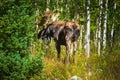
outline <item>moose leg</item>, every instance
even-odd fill
[[[49,49],[49,43],[47,38],[43,39],[45,40],[45,52],[48,53],[49,51],[48,47]]]
[[[73,62],[76,63],[76,52],[77,46],[77,42],[75,42],[77,41],[73,42]]]
[[[66,62],[65,60],[66,64],[69,64],[70,58],[70,49],[71,41],[69,40],[70,41],[66,41]]]
[[[60,48],[61,50],[59,43],[57,41],[56,46],[57,52],[58,60],[60,60]]]

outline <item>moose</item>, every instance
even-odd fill
[[[70,60],[70,51],[72,43],[73,45],[73,56],[74,56],[73,60],[75,61],[75,55],[77,47],[77,44],[80,33],[80,26],[77,22],[71,21],[63,20],[61,21],[52,21],[46,24],[43,28],[38,34],[38,39],[47,39],[49,45],[50,41],[51,43],[51,38],[53,38],[56,44],[57,55],[59,60],[60,60],[60,55],[61,47],[59,46],[64,45],[66,48],[66,55],[65,62],[68,64]]]

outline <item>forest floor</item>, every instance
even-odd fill
[[[115,48],[113,52],[112,53],[108,53],[108,51],[106,54],[99,56],[95,53],[91,53],[91,54],[90,58],[87,58],[84,54],[79,51],[81,50],[77,50],[76,59],[76,63],[73,63],[72,59],[72,55],[71,57],[70,64],[66,66],[64,63],[64,59],[66,55],[65,52],[66,52],[65,47],[62,47],[61,50],[61,58],[60,62],[57,58],[57,52],[54,46],[51,45],[51,48],[49,48],[43,58],[44,64],[44,68],[42,73],[39,73],[32,77],[30,80],[68,80],[72,77],[74,76],[78,76],[80,80],[120,80],[120,76],[119,76],[120,71],[119,67],[120,69],[119,61],[120,63],[120,57],[119,59],[120,54],[119,49]],[[43,50],[42,49],[44,48],[37,47],[37,49]],[[32,51],[34,52],[36,51],[36,47],[35,50]]]
[[[70,63],[69,65],[65,65],[64,62],[64,58],[61,59],[61,61],[56,60],[58,59],[52,58],[52,59],[48,57],[44,57],[45,65],[45,67],[43,71],[44,74],[47,79],[48,80],[67,80],[73,76],[75,76],[75,75],[80,77],[83,78],[86,73],[84,73],[85,68],[84,67],[84,63],[80,63],[81,59],[79,58],[77,58],[77,61],[79,61],[75,64],[71,62]],[[82,68],[84,70],[79,70]]]
[[[69,80],[71,77],[76,76],[81,80],[89,80],[89,77],[90,79],[92,72],[91,74],[90,69],[88,65],[87,64],[87,60],[88,60],[84,55],[78,56],[76,58],[76,63],[73,63],[71,60],[69,65],[65,65],[64,62],[64,57],[63,55],[65,54],[63,54],[61,60],[59,61],[57,60],[57,56],[53,56],[55,57],[48,55],[47,54],[44,58],[44,63],[45,61],[44,66],[45,64],[44,69],[42,75],[39,79],[42,80]]]
[[[44,56],[44,69],[42,73],[41,72],[39,77],[39,75],[34,76],[34,79],[30,79],[33,80],[70,80],[71,77],[76,76],[80,79],[76,79],[79,80],[119,80],[120,76],[119,78],[119,71],[120,73],[119,66],[120,68],[119,61],[118,56],[114,57],[115,56],[109,56],[109,58],[107,59],[99,57],[98,56],[97,54],[94,55],[90,57],[92,58],[88,58],[83,55],[78,55],[76,58],[76,62],[77,60],[76,64],[72,63],[71,61],[70,64],[66,66],[64,63],[64,57],[63,55],[61,61],[59,61],[57,60],[57,56],[53,56],[49,55]],[[112,59],[112,63],[111,61]]]

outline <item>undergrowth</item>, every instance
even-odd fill
[[[71,62],[67,67],[64,63],[64,58],[66,54],[65,53],[65,47],[62,47],[61,55],[61,59],[59,62],[57,59],[57,54],[56,50],[54,46],[50,44],[49,46],[52,48],[48,48],[47,52],[44,57],[44,67],[43,71],[40,75],[36,75],[30,78],[32,79],[29,80],[69,80],[72,76],[76,76],[75,75],[79,77],[83,80],[119,80],[120,78],[119,74],[120,72],[120,66],[119,64],[120,60],[119,55],[120,57],[119,49],[114,50],[114,52],[103,54],[100,56],[97,55],[99,54],[93,53],[92,54],[90,58],[88,58],[83,54],[79,53],[79,50],[77,51],[76,64],[75,64]],[[38,48],[39,49],[41,49],[40,45]],[[42,49],[44,46],[43,44]],[[54,44],[53,42],[52,44]]]

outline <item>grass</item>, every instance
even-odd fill
[[[45,69],[44,67],[43,73],[41,79],[42,80],[66,80],[75,75],[82,76],[80,77],[84,76],[85,73],[83,72],[85,69],[84,67],[84,63],[80,63],[79,65],[79,63],[75,64],[71,64],[67,66],[64,64],[62,60],[60,61],[58,61],[58,60],[54,58],[55,59],[51,59],[47,57],[44,57],[45,65]],[[81,68],[84,69],[84,70],[80,70]]]
[[[120,73],[119,75],[120,71],[120,66],[119,64],[120,60],[119,55],[120,57],[119,49],[115,49],[112,53],[107,53],[104,55],[99,56],[95,53],[92,53],[91,57],[89,58],[88,58],[83,54],[78,52],[82,52],[84,51],[79,51],[79,49],[78,48],[76,59],[77,63],[76,64],[72,63],[72,60],[68,66],[67,67],[64,63],[64,58],[66,54],[65,53],[65,47],[62,47],[61,56],[61,60],[59,61],[57,60],[57,56],[56,52],[57,54],[55,47],[53,46],[54,44],[53,42],[52,45],[50,43],[50,47],[52,48],[48,48],[47,53],[43,58],[44,60],[44,69],[42,73],[37,74],[34,76],[32,76],[30,80],[67,80],[71,78],[71,77],[76,75],[80,77],[81,78],[83,79],[81,80],[120,80]],[[35,48],[35,52],[36,50],[39,51],[43,51],[43,44],[40,45],[36,47]],[[34,50],[33,48],[32,54],[34,54]]]

